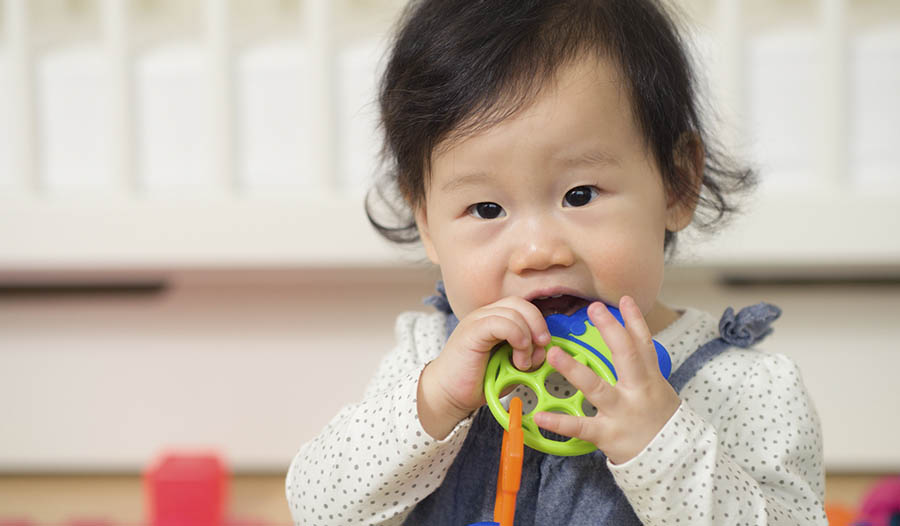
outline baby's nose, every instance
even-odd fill
[[[514,243],[514,247],[510,254],[508,267],[512,273],[519,274],[532,270],[536,271],[545,270],[557,266],[570,267],[575,261],[575,254],[570,245],[563,237],[551,231],[542,229],[541,233],[535,233]]]

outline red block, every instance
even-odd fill
[[[147,497],[148,521],[151,526],[223,526],[226,504],[228,496],[228,474],[223,462],[216,454],[199,454],[171,453],[163,456],[149,468],[145,475],[145,489]]]

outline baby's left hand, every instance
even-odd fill
[[[597,414],[591,418],[552,413],[539,413],[534,416],[535,423],[542,428],[562,435],[579,438],[594,443],[613,464],[621,464],[633,458],[645,448],[677,410],[681,402],[677,394],[659,370],[657,355],[652,340],[652,336],[640,310],[632,298],[623,296],[619,306],[626,327],[617,321],[601,302],[593,303],[588,310],[589,318],[601,334],[611,351],[618,378],[615,386],[611,386],[588,367],[579,363],[559,347],[551,347],[546,360],[575,387],[583,392],[587,400],[597,408]]]

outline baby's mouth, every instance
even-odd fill
[[[546,317],[555,314],[560,314],[571,315],[592,302],[593,301],[579,297],[566,294],[561,294],[547,297],[534,298],[530,301],[541,311],[542,316]]]

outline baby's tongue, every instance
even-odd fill
[[[570,315],[577,311],[581,308],[588,305],[588,301],[584,299],[569,295],[563,295],[559,297],[538,299],[532,300],[532,303],[538,307],[544,317],[554,314],[561,313],[566,315]]]

